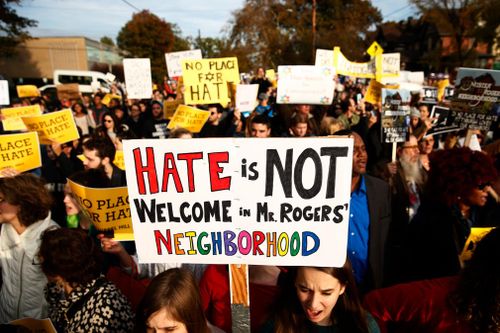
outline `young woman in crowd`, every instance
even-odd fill
[[[47,288],[46,296],[49,306],[49,316],[59,332],[131,332],[133,328],[133,315],[128,301],[113,284],[101,277],[101,270],[102,256],[100,248],[84,230],[62,228],[64,229],[49,230],[43,234],[38,259],[42,269],[50,282]]]
[[[120,129],[120,123],[118,119],[116,117],[114,113],[110,112],[105,112],[103,115],[102,126],[98,129],[100,133],[98,134],[101,136],[106,136],[113,142],[115,141],[117,134]]]
[[[135,332],[152,332],[193,333],[206,333],[220,331],[216,328],[212,329],[208,326],[202,307],[197,285],[193,276],[189,271],[181,268],[173,268],[159,274],[151,281],[139,306],[137,311]]]
[[[82,102],[78,102],[71,107],[76,125],[81,129],[83,135],[90,134],[95,130],[96,126],[94,118],[92,111],[83,106]]]
[[[40,244],[40,236],[45,230],[58,227],[56,223],[50,218],[51,197],[44,184],[39,178],[30,174],[21,174],[14,177],[0,178],[0,268],[2,276],[2,282],[0,294],[0,323],[5,323],[19,318],[28,317],[41,319],[47,315],[47,309],[43,294],[43,289],[47,281],[40,267],[36,265],[36,257]]]
[[[374,319],[361,306],[350,264],[346,262],[344,266],[339,268],[305,267],[298,267],[290,270],[289,282],[285,285],[277,311],[272,320],[266,324],[263,332],[289,333],[302,332],[328,332],[345,333],[368,332],[372,333],[380,331]]]

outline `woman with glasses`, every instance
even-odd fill
[[[28,174],[21,174],[14,177],[0,178],[0,268],[3,282],[0,293],[0,323],[6,323],[19,318],[28,317],[41,319],[47,315],[47,307],[44,299],[43,290],[47,281],[37,261],[37,255],[40,244],[40,236],[46,229],[57,228],[57,224],[50,218],[51,197],[44,184],[38,177]]]
[[[114,143],[118,132],[119,132],[120,128],[120,122],[116,117],[114,113],[110,112],[105,112],[103,115],[102,120],[102,124],[103,125],[98,128],[98,135],[102,137],[106,137],[109,138],[112,143]]]
[[[473,151],[468,148],[455,148],[446,150],[439,150],[430,155],[430,170],[422,198],[422,202],[417,213],[409,225],[406,242],[403,242],[405,249],[402,263],[405,273],[402,280],[419,280],[454,275],[458,273],[462,264],[459,259],[472,227],[481,227],[498,226],[499,221],[493,217],[492,211],[498,211],[499,207],[495,201],[492,206],[486,207],[489,200],[489,191],[492,191],[490,184],[496,179],[497,173],[492,160],[489,156],[481,152]]]

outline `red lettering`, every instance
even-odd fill
[[[194,176],[193,169],[193,160],[203,159],[203,153],[199,152],[197,153],[184,153],[178,154],[177,158],[180,160],[185,160],[187,164],[188,178],[189,192],[194,192],[195,190]]]
[[[265,238],[265,236],[263,232],[259,231],[254,231],[253,234],[253,255],[264,255],[263,251],[261,250],[259,246],[264,242]]]
[[[220,173],[223,172],[223,167],[219,167],[219,163],[227,163],[229,159],[229,155],[228,152],[218,152],[214,153],[208,153],[209,161],[209,168],[211,187],[212,192],[230,189],[231,178],[230,176],[221,178],[219,176]]]
[[[167,231],[166,229],[166,234],[167,240],[159,230],[154,230],[155,242],[156,242],[157,252],[158,255],[162,255],[162,244],[164,245],[168,253],[168,254],[172,254],[171,234],[169,229]]]
[[[143,166],[142,161],[140,147],[133,150],[137,181],[138,188],[140,194],[146,194],[146,189],[144,175],[145,171],[148,175],[149,185],[149,192],[152,194],[158,192],[158,186],[156,169],[154,157],[154,152],[152,147],[146,147],[146,157],[147,163]]]
[[[175,185],[176,189],[178,193],[183,193],[183,189],[182,185],[176,166],[174,157],[172,153],[167,153],[165,154],[164,165],[164,170],[162,188],[162,192],[167,192],[168,182],[169,176],[172,175]]]

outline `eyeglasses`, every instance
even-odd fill
[[[105,123],[109,123],[113,122],[113,120],[104,120]]]
[[[482,183],[477,185],[477,188],[480,190],[485,190],[486,187],[491,186],[491,183],[489,182],[485,182],[487,183]]]

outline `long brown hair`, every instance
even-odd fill
[[[347,260],[343,267],[338,268],[332,267],[307,267],[321,271],[330,275],[339,280],[340,283],[346,287],[344,293],[340,295],[336,304],[331,314],[331,321],[338,327],[340,332],[364,333],[368,333],[368,326],[366,318],[366,313],[361,306],[350,263]],[[274,318],[274,332],[279,333],[287,333],[310,332],[307,325],[308,320],[298,299],[295,284],[298,271],[304,267],[296,267],[291,270],[282,294],[279,301],[277,313]]]
[[[209,331],[203,310],[197,284],[191,272],[185,269],[179,268],[172,268],[158,275],[152,280],[145,293],[138,307],[136,318],[136,325],[135,332],[146,332],[146,325],[147,321],[152,314],[165,308],[175,320],[184,324],[189,333],[208,333]]]

